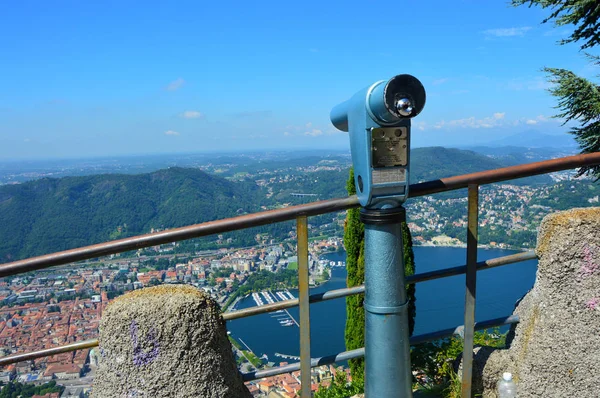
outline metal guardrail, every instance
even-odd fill
[[[365,353],[365,347],[357,349],[343,352],[323,357],[311,359],[311,368],[345,361],[356,358],[364,357]],[[252,372],[242,374],[244,381],[250,381],[296,371],[300,370],[300,363],[294,363],[278,367]],[[464,330],[464,325],[453,328],[446,329],[431,333],[410,337],[410,345],[416,345],[430,341],[437,340],[455,335],[461,335]],[[481,330],[499,326],[515,324],[519,322],[519,317],[515,315],[504,318],[500,318],[474,323],[475,330]]]
[[[359,206],[356,196],[332,199],[245,215],[142,235],[102,243],[6,263],[0,264],[0,278],[17,274],[128,251],[195,238],[296,219],[301,216],[312,216],[345,210]],[[416,197],[465,188],[470,184],[482,185],[580,167],[589,165],[600,164],[600,153],[579,155],[480,172],[409,185],[409,197]]]
[[[0,357],[0,366],[5,366],[10,364],[78,350],[96,347],[100,344],[96,338],[70,344],[31,352]],[[233,320],[295,307],[299,307],[299,298],[276,302],[258,307],[252,307],[241,310],[223,313],[222,316],[225,321]],[[479,271],[524,261],[536,259],[534,251],[528,251],[483,261],[477,263],[477,270]],[[466,265],[417,274],[407,277],[406,282],[411,284],[459,275],[466,273]],[[311,304],[364,293],[364,285],[332,290],[309,295],[309,300]],[[501,324],[493,324],[497,326]],[[417,339],[417,343],[421,341]]]
[[[521,253],[477,263],[477,237],[478,189],[479,185],[498,182],[590,165],[600,164],[600,153],[573,156],[453,177],[410,185],[410,196],[415,197],[469,187],[468,214],[467,265],[420,274],[407,278],[407,282],[412,283],[466,273],[466,297],[464,333],[465,338],[464,351],[463,397],[471,397],[472,339],[474,330],[482,325],[474,322],[476,271],[536,258],[533,252]],[[301,264],[308,259],[308,238],[306,229],[307,217],[358,207],[356,195],[346,198],[334,199],[215,221],[73,249],[0,265],[0,277],[8,276],[136,249],[273,223],[296,219],[298,232],[298,257]],[[364,286],[335,290],[315,295],[309,295],[308,282],[308,268],[299,263],[299,298],[239,311],[222,314],[225,321],[300,305],[301,321],[301,362],[268,371],[284,373],[301,369],[302,397],[310,397],[311,377],[309,367],[350,359],[364,355],[364,349],[350,351],[323,358],[310,359],[310,347],[309,304],[350,295],[364,293]],[[91,340],[58,347],[0,358],[0,366],[36,358],[97,346],[98,340]],[[247,381],[268,376],[267,371],[258,371],[244,377]],[[434,333],[426,339],[443,337],[454,333],[454,329]],[[496,323],[492,320],[488,327],[506,323]],[[513,316],[504,321],[517,322]],[[426,338],[420,335],[410,342]]]

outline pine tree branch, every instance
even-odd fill
[[[515,6],[527,5],[528,7],[539,6],[544,9],[548,8],[552,11],[549,16],[541,22],[546,23],[553,21],[556,26],[574,25],[575,29],[568,38],[561,40],[559,44],[573,43],[583,41],[581,45],[581,49],[592,48],[600,43],[600,1],[596,0],[512,0],[512,5]]]

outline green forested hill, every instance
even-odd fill
[[[411,152],[410,167],[410,182],[415,183],[481,171],[510,166],[512,162],[502,159],[495,159],[472,151],[439,147],[414,148]],[[345,196],[345,184],[348,174],[348,169],[341,172],[331,171],[322,171],[315,173],[309,173],[294,180],[278,185],[274,199],[291,201],[295,203],[303,203],[307,199],[290,198],[289,193],[294,192],[318,194],[318,199],[324,199]],[[510,183],[518,185],[543,184],[551,183],[552,179],[545,175],[514,180]]]
[[[0,262],[56,251],[148,232],[152,228],[171,228],[235,215],[240,213],[258,211],[265,194],[253,183],[234,183],[194,169],[172,168],[147,174],[133,175],[100,175],[54,179],[43,179],[22,184],[0,186]]]
[[[21,184],[0,186],[0,263],[23,258],[149,232],[153,228],[170,228],[223,218],[247,212],[260,211],[260,206],[287,203],[298,203],[344,196],[348,171],[323,170],[315,172],[303,172],[301,167],[293,172],[298,177],[270,185],[274,195],[266,200],[266,188],[258,188],[252,179],[265,177],[249,176],[245,181],[235,182],[211,175],[196,169],[170,168],[146,174],[131,175],[111,174],[36,180]],[[411,156],[411,183],[506,166],[502,161],[469,151],[433,147],[413,149]],[[254,233],[269,232],[276,240],[287,236],[289,225],[278,224],[253,230],[246,230],[233,235],[237,245],[255,244]],[[550,182],[549,176],[538,176],[520,183]],[[311,219],[316,224],[331,222],[331,215]],[[293,197],[290,193],[313,193],[315,197]],[[279,173],[293,173],[287,170]]]
[[[495,159],[472,151],[449,148],[437,147],[428,147],[424,148],[416,148],[411,153],[411,183],[425,181],[498,168],[514,165],[509,159]],[[550,177],[543,175],[524,179],[513,180],[513,184],[521,184],[549,183],[552,181]]]

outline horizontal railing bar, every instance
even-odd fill
[[[510,264],[530,260],[537,259],[536,252],[532,250],[511,255],[499,257],[487,260],[477,262],[477,271],[485,270]],[[412,283],[421,282],[443,278],[464,274],[466,273],[466,265],[459,266],[411,275],[407,277],[407,283]]]
[[[257,307],[253,307],[241,310],[225,313],[222,315],[224,320],[231,320],[274,311],[295,307],[299,305],[299,299],[295,298]],[[313,294],[309,296],[309,302],[314,303],[348,296],[357,294],[364,293],[364,286],[360,285],[352,288],[344,288],[332,290],[321,293]]]
[[[298,306],[298,298],[294,299],[282,301],[257,307],[253,307],[241,310],[224,313],[222,317],[226,320],[231,320],[279,310],[286,309]],[[477,262],[477,271],[483,270],[528,260],[537,259],[534,250]],[[464,274],[466,273],[466,265],[417,274],[407,277],[406,282],[410,284]],[[321,293],[310,295],[309,302],[314,303],[364,293],[364,284],[350,288],[344,288],[332,290]]]
[[[462,175],[456,176],[410,185],[409,196],[413,197],[427,195],[458,189],[467,188],[471,184],[482,185],[543,174],[586,166],[595,165],[600,163],[600,152],[577,155],[530,163]]]
[[[12,363],[73,351],[98,346],[98,339],[93,339],[82,342],[26,353],[13,355],[0,358],[0,366],[4,366]],[[265,305],[221,314],[223,319],[227,321],[298,306],[298,298]],[[477,264],[478,271],[536,258],[534,250],[507,256],[500,257],[479,262]],[[407,283],[415,283],[463,274],[466,272],[466,266],[460,266],[418,274],[407,277]],[[316,303],[328,300],[364,293],[364,284],[350,288],[345,288],[332,290],[321,293],[313,294],[309,296],[309,303]]]
[[[251,214],[189,226],[92,245],[3,264],[0,264],[0,278],[17,274],[123,252],[162,244],[274,223],[291,220],[301,215],[311,216],[349,209],[359,205],[358,198],[354,195],[349,197],[333,199]],[[435,180],[411,185],[409,191],[410,198],[464,188],[471,184],[486,184],[563,170],[600,163],[600,152],[588,154],[572,156],[497,169]]]
[[[178,228],[82,247],[17,261],[0,265],[0,277],[4,277],[17,274],[99,257],[158,245],[173,242],[228,232],[236,230],[265,225],[294,219],[300,215],[310,216],[344,210],[358,206],[356,195],[350,197],[316,202],[250,214]]]
[[[245,373],[242,373],[243,381],[250,381],[282,374],[289,373],[300,370],[300,362],[274,368]],[[311,367],[314,367],[336,363],[364,356],[364,347],[356,349],[318,358],[311,359]],[[464,329],[463,325],[457,327],[412,337],[410,340],[410,345],[417,345],[429,341],[436,340],[458,334]],[[516,314],[511,316],[498,318],[475,323],[475,330],[480,330],[498,326],[514,324],[519,322],[519,318]]]
[[[295,363],[273,368],[252,372],[242,373],[242,377],[244,381],[250,381],[292,372],[300,370],[300,362]],[[336,354],[318,358],[311,359],[311,368],[319,366],[331,364],[344,361],[355,358],[359,358],[364,356],[365,351],[364,347],[357,349]]]
[[[247,317],[248,317],[264,313],[272,312],[280,310],[299,306],[299,298],[294,298],[296,299],[285,300],[265,305],[252,307],[240,310],[229,312],[223,313],[222,316],[225,321]]]
[[[84,349],[96,347],[100,344],[97,339],[91,339],[66,345],[25,353],[6,356],[0,358],[0,366],[4,366],[15,363],[69,352]],[[447,329],[440,331],[418,336],[411,338],[411,345],[419,344],[423,342],[432,340],[459,333],[462,326],[452,329]],[[518,322],[518,316],[512,316],[507,318],[499,318],[482,322],[476,324],[476,328],[483,329],[498,326],[499,320],[504,320],[504,324],[514,323]],[[312,367],[319,366],[326,363],[319,362],[328,357],[313,359],[313,361],[317,365],[311,365]],[[355,357],[350,357],[340,356],[345,359],[338,359],[330,363],[342,361]],[[339,355],[351,353],[358,350],[353,350]],[[269,377],[267,376],[262,376],[256,378]],[[364,356],[364,347],[362,352]]]
[[[34,352],[14,355],[0,358],[0,366],[4,366],[9,364],[32,359],[93,347],[98,345],[98,340],[95,339],[86,341]],[[246,309],[222,314],[224,320],[231,320],[298,306],[298,298],[294,299],[282,301],[258,307],[254,307]],[[534,251],[525,252],[478,262],[478,271],[482,270],[527,260],[536,259]],[[463,274],[466,272],[466,266],[460,266],[418,274],[407,277],[407,283],[414,283]],[[356,286],[357,287],[337,289],[311,295],[308,302],[313,303],[364,293],[364,285]]]
[[[35,359],[69,352],[79,350],[96,347],[99,344],[97,339],[91,339],[93,340],[88,340],[65,345],[26,353],[18,354],[2,357],[0,359],[0,366],[4,366],[15,363]]]
[[[426,342],[441,339],[453,335],[458,335],[462,337],[464,332],[464,324],[454,328],[450,328],[417,336],[411,339],[411,345],[417,345]],[[519,315],[512,315],[505,317],[497,318],[475,323],[475,330],[480,330],[505,325],[514,324],[519,322]]]

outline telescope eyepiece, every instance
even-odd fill
[[[394,126],[406,119],[414,117],[418,115],[424,107],[426,98],[425,89],[419,80],[411,75],[405,74],[395,76],[387,81],[382,81],[377,83],[370,88],[367,95],[367,110],[373,121],[382,126]]]
[[[411,75],[405,74],[393,76],[386,84],[384,91],[384,100],[387,110],[393,115],[400,119],[409,117],[411,118],[417,116],[422,110],[426,101],[426,95],[424,87],[418,79]]]
[[[402,98],[397,101],[395,106],[397,111],[401,116],[405,117],[409,117],[411,116],[413,111],[413,107],[411,101],[407,98]]]
[[[417,116],[425,106],[426,98],[425,89],[419,80],[412,75],[403,74],[392,77],[389,81],[379,81],[355,94],[351,99],[334,107],[329,115],[334,126],[342,131],[349,131],[348,114],[355,107],[365,107],[371,120],[380,126],[395,126],[403,124],[408,119]]]

